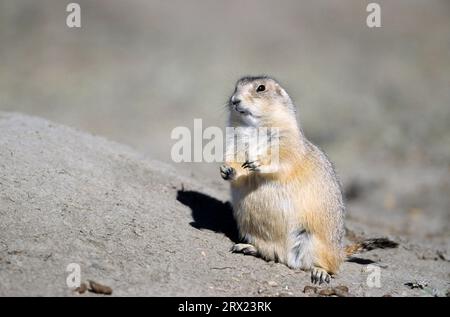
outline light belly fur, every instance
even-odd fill
[[[297,248],[309,249],[309,235],[303,234],[302,239],[302,245],[299,245],[299,233],[304,228],[299,228],[297,211],[294,202],[295,200],[291,193],[299,192],[292,189],[290,184],[281,184],[277,182],[266,181],[260,182],[256,185],[257,179],[251,179],[246,180],[246,184],[240,184],[236,188],[232,186],[232,196],[234,215],[238,225],[241,237],[256,247],[262,257],[268,260],[274,260],[285,263],[292,267],[300,267],[302,260],[298,255],[303,253],[292,249]]]

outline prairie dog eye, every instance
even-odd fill
[[[263,85],[259,85],[256,90],[257,92],[261,92],[265,91],[266,87]]]

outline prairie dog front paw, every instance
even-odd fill
[[[236,177],[236,170],[232,167],[228,165],[224,164],[220,167],[220,169],[221,177],[225,180],[234,180]]]
[[[258,159],[251,161],[248,160],[242,164],[242,167],[245,169],[247,169],[254,172],[258,172],[260,171],[261,163]]]

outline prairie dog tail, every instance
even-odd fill
[[[375,249],[380,249],[395,248],[398,246],[398,243],[393,241],[386,238],[373,238],[371,239],[367,239],[348,245],[344,248],[346,256],[348,257],[353,255],[357,253],[360,253],[368,251]]]

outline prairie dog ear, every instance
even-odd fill
[[[281,87],[278,85],[275,86],[275,91],[278,95],[283,96]]]
[[[280,95],[278,96],[286,97],[288,96],[284,89],[277,83],[275,83],[275,90],[276,94]]]

